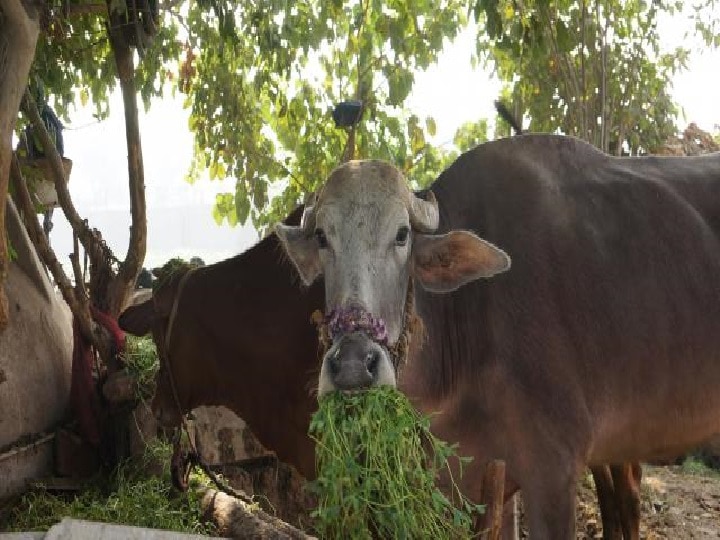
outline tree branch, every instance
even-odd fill
[[[146,253],[147,232],[144,172],[142,151],[138,117],[137,94],[135,83],[135,68],[132,50],[118,29],[109,26],[108,30],[111,46],[116,63],[124,105],[127,149],[128,153],[128,175],[131,217],[130,237],[125,259],[119,266],[118,273],[111,283],[108,300],[111,314],[117,316],[122,308],[133,287]]]
[[[604,152],[608,153],[609,149],[608,133],[607,104],[607,35],[609,20],[608,14],[604,13],[604,20],[602,38],[601,67],[601,86],[600,90],[601,106],[601,114],[600,147]],[[595,4],[596,10],[596,17],[599,25],[600,23],[600,11],[599,6],[600,0],[596,0]]]
[[[0,0],[0,331],[7,325],[9,314],[7,299],[4,288],[9,262],[9,255],[6,241],[5,226],[5,215],[12,154],[12,134],[17,121],[22,92],[26,85],[29,72],[34,56],[39,30],[37,13],[33,5],[26,6],[19,0]]]
[[[82,270],[80,265],[78,236],[73,232],[73,252],[69,256],[72,266],[75,279],[75,288],[76,294],[82,297],[87,297],[87,293],[85,287]]]
[[[0,11],[3,15],[8,29],[15,33],[15,39],[20,39],[23,41],[35,41],[39,31],[36,6],[31,3],[25,3],[19,0],[0,0]]]
[[[16,194],[19,209],[28,234],[37,252],[44,264],[48,267],[63,296],[74,316],[78,319],[81,331],[94,345],[97,339],[93,330],[94,326],[90,314],[87,296],[77,295],[49,243],[36,217],[36,213],[16,156],[13,153],[11,167],[11,175]]]
[[[586,42],[587,36],[587,11],[586,0],[581,0],[581,29],[580,72],[580,76],[582,108],[582,119],[583,139],[592,143],[590,139],[590,133],[588,127],[588,108],[586,96],[587,88],[585,56],[587,46]]]
[[[568,94],[574,92],[576,101],[580,100],[580,90],[574,66],[571,65],[567,54],[560,52],[558,42],[555,34],[553,30],[553,19],[547,9],[541,6],[539,13],[544,16],[548,31],[555,55],[558,68],[566,73],[564,77],[570,84],[566,86],[571,86],[572,90]],[[576,130],[577,128],[577,118],[576,107],[573,107],[571,101],[566,98],[568,109],[568,113],[575,117]]]

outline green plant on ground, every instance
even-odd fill
[[[700,457],[691,455],[686,458],[681,465],[681,469],[683,473],[688,474],[713,477],[720,477],[720,471],[714,469],[705,464]]]
[[[215,527],[201,519],[200,496],[196,488],[208,483],[204,476],[191,475],[191,487],[186,494],[175,492],[171,486],[169,466],[171,449],[168,444],[157,442],[149,446],[142,460],[124,463],[108,476],[99,476],[90,482],[87,489],[75,495],[69,496],[56,495],[40,487],[32,490],[21,497],[17,505],[9,511],[9,519],[0,529],[6,528],[10,531],[45,531],[65,517],[88,520],[163,529],[191,533],[215,534]],[[164,464],[161,476],[147,476],[145,465],[150,459]]]
[[[482,506],[473,504],[462,495],[452,477],[448,461],[456,452],[456,445],[450,445],[431,435],[429,418],[418,413],[403,394],[389,387],[379,387],[357,394],[332,393],[323,397],[310,425],[310,435],[316,442],[317,479],[308,486],[318,496],[318,505],[312,514],[316,531],[322,538],[464,538],[472,536],[473,517],[484,510]],[[444,469],[449,473],[452,494],[450,499],[437,488],[436,479]],[[457,457],[461,467],[472,458]]]

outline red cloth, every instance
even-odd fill
[[[125,342],[125,334],[119,326],[117,320],[111,316],[99,310],[93,306],[90,307],[93,319],[97,322],[110,333],[115,345],[115,353],[118,354],[124,350]]]
[[[78,420],[80,436],[96,448],[100,445],[100,421],[99,417],[100,407],[99,399],[95,389],[92,373],[93,352],[90,344],[82,334],[77,317],[73,316],[73,335],[74,345],[71,378],[70,403],[72,411]]]
[[[72,411],[78,420],[80,435],[94,447],[99,447],[101,438],[101,404],[93,377],[93,361],[94,357],[91,343],[82,335],[77,317],[73,316],[73,333],[74,345],[71,378],[70,403]],[[94,319],[111,334],[114,346],[114,355],[124,351],[125,335],[114,318],[107,314],[91,306],[91,313]]]

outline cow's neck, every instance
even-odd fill
[[[416,310],[422,321],[424,330],[420,338],[411,340],[409,358],[400,373],[399,381],[401,390],[419,404],[421,409],[431,408],[443,402],[458,386],[468,370],[464,369],[469,357],[476,364],[488,361],[490,354],[490,340],[487,334],[487,315],[484,310],[482,301],[469,302],[468,296],[456,293],[448,294],[434,294],[426,292],[418,286],[415,292]],[[467,354],[469,350],[473,351],[472,355]]]

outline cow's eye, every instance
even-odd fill
[[[315,235],[318,245],[320,249],[324,249],[328,247],[328,244],[326,236],[323,230],[319,228],[315,230]]]
[[[406,245],[409,233],[409,227],[403,226],[398,229],[395,240],[396,245],[402,246]]]

